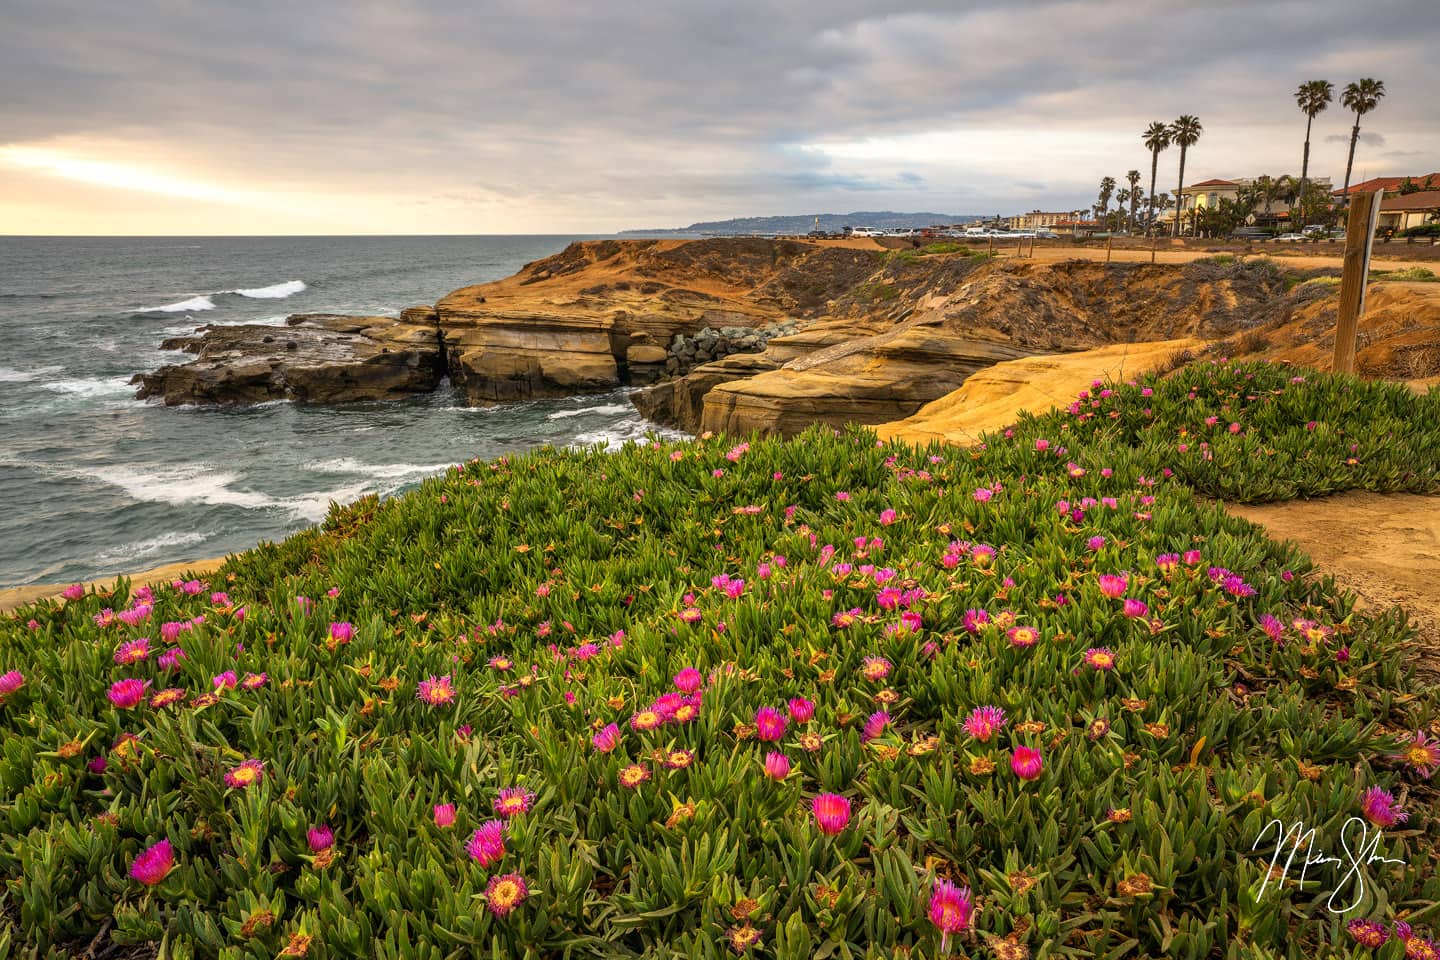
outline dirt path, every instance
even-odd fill
[[[203,578],[225,563],[226,557],[219,557],[192,561],[175,562],[126,576],[135,584],[160,583],[169,583],[188,574]],[[58,596],[70,584],[37,584],[0,590],[0,614],[5,614],[21,606],[41,599]],[[86,582],[86,588],[94,587],[101,590],[112,589],[117,577]]]
[[[1423,676],[1431,683],[1440,682],[1440,496],[1351,492],[1320,499],[1260,505],[1226,505],[1228,512],[1262,525],[1273,539],[1293,541],[1311,556],[1321,571],[1330,575],[1361,598],[1366,608],[1373,610],[1401,604],[1420,634],[1421,646],[1416,659]]]

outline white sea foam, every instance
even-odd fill
[[[615,415],[630,412],[633,408],[627,404],[608,404],[556,412],[548,415],[546,419],[555,420],[590,414],[601,415]]]
[[[331,502],[347,504],[368,493],[375,492],[366,483],[357,483],[332,490],[288,498],[279,503],[296,517],[313,523],[321,521],[326,517]]]
[[[378,478],[393,479],[442,473],[452,464],[369,464],[350,458],[339,458],[310,464],[309,468],[319,472],[363,475]]]
[[[170,467],[147,467],[115,466],[78,469],[75,473],[119,488],[136,500],[177,505],[196,503],[211,505],[229,505],[249,509],[256,509],[282,505],[280,501],[262,493],[232,489],[230,485],[238,479],[237,474],[214,471],[202,464],[188,464]]]
[[[108,378],[84,378],[53,380],[40,385],[45,388],[60,393],[85,398],[94,398],[132,394],[134,389],[129,382],[129,377],[122,377]]]
[[[281,299],[303,291],[307,288],[307,284],[302,280],[290,280],[259,288],[237,289],[222,292],[236,294],[249,298],[266,299]]]
[[[96,555],[95,559],[97,563],[125,562],[180,547],[191,546],[206,541],[206,535],[192,531],[187,532],[172,532],[132,543],[124,544]]]
[[[48,366],[29,370],[21,370],[5,367],[0,367],[0,382],[12,382],[17,383],[32,382],[60,372],[63,368],[59,366]]]
[[[194,322],[165,328],[160,332],[168,336],[183,336],[196,333],[200,326],[232,326],[247,325],[284,326],[288,315],[277,315],[253,319],[238,319],[234,320]]]
[[[188,299],[171,304],[154,307],[141,308],[140,313],[172,313],[205,311],[214,309],[215,305],[208,295],[198,295]]]
[[[627,442],[645,440],[648,434],[653,434],[662,439],[687,439],[689,435],[677,430],[666,428],[637,416],[614,423],[607,428],[578,434],[567,446],[573,448],[584,448],[603,443],[611,450],[617,450]]]

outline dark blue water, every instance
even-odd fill
[[[470,456],[487,458],[544,444],[583,444],[639,437],[649,430],[622,393],[472,409],[447,385],[431,396],[401,402],[322,407],[275,403],[240,409],[173,407],[133,400],[132,374],[188,357],[158,350],[162,340],[205,323],[281,323],[290,313],[327,312],[394,315],[405,306],[431,303],[458,286],[506,277],[525,263],[557,252],[574,237],[190,238],[0,238],[0,505],[0,586],[81,579],[240,550],[322,519],[331,501],[348,502],[365,493],[391,494]]]

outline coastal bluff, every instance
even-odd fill
[[[318,403],[395,399],[435,390],[446,378],[472,406],[637,387],[633,400],[644,416],[691,431],[796,433],[812,423],[883,423],[907,417],[997,363],[1112,344],[1196,337],[1209,340],[1242,334],[1273,315],[1287,288],[1278,271],[1191,265],[995,259],[954,244],[885,248],[869,240],[838,243],[756,238],[578,241],[502,280],[460,288],[429,305],[408,308],[398,318],[298,315],[282,326],[213,326],[163,345],[193,352],[196,359],[135,377],[142,397],[162,397],[167,404],[239,404],[281,399]]]

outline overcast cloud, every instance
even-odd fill
[[[1149,121],[1196,113],[1206,129],[1187,161],[1187,180],[1298,171],[1305,122],[1292,97],[1301,80],[1382,78],[1390,93],[1363,122],[1354,178],[1440,169],[1440,21],[1433,0],[1304,0],[1300,2],[970,3],[776,2],[415,2],[231,0],[92,2],[9,0],[0,26],[0,233],[600,232],[737,216],[881,209],[987,213],[1089,205],[1101,176],[1150,169],[1139,135]],[[1337,103],[1316,119],[1311,173],[1342,180],[1352,118]],[[1174,189],[1174,150],[1161,157],[1160,188]]]

